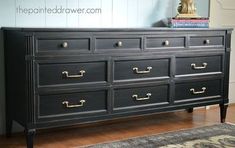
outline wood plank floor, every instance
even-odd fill
[[[221,123],[219,121],[219,107],[213,107],[207,111],[204,108],[195,110],[193,113],[188,113],[185,111],[181,111],[170,113],[166,113],[147,116],[128,119],[125,119],[93,124],[73,127],[73,128],[54,129],[39,131],[36,136],[35,141],[35,148],[66,148],[75,147],[110,141],[125,139],[133,137],[140,136],[155,134],[160,133],[185,129]],[[10,138],[6,138],[3,136],[0,137],[0,148],[25,148],[25,136],[21,133],[17,133]],[[227,118],[226,122],[235,123],[235,105],[230,105],[228,111]]]

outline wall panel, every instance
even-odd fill
[[[235,15],[235,4],[234,0],[211,0],[211,4],[210,9],[211,10],[210,15],[210,25],[213,27],[230,27],[235,29],[235,19],[233,19]],[[232,39],[232,50],[231,54],[230,77],[230,92],[229,96],[230,100],[231,103],[235,103],[235,92],[234,94],[235,86],[235,68],[234,70],[235,64],[235,50],[234,52],[235,46],[235,32],[233,32]]]

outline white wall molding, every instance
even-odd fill
[[[235,14],[235,5],[234,0],[211,0],[210,19],[211,25],[214,27],[222,27],[231,28],[235,28],[235,23],[234,19],[232,19]],[[230,76],[229,89],[230,87],[229,94],[230,102],[233,103],[235,103],[235,69],[233,68],[235,64],[235,52],[233,49],[235,46],[235,32],[233,32],[232,35],[232,47],[230,68]]]
[[[235,6],[233,7],[229,6],[225,6],[223,1],[226,1],[224,0],[216,0],[216,1],[223,10],[235,10]]]
[[[224,27],[235,28],[235,24],[223,24],[220,26]],[[235,10],[234,9],[234,11],[235,11]]]

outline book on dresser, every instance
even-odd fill
[[[170,19],[169,23],[169,27],[174,28],[209,28],[209,18],[173,18],[171,19]]]
[[[229,72],[231,45],[231,37],[232,29],[226,28],[189,29],[157,28],[97,29],[88,29],[12,28],[3,28],[5,54],[6,82],[6,132],[9,137],[12,129],[12,122],[16,121],[24,127],[28,148],[32,148],[34,136],[37,130],[56,127],[73,125],[92,122],[135,116],[186,109],[191,111],[196,107],[219,104],[221,109],[220,116],[221,122],[225,122],[226,112],[229,100],[228,96]]]

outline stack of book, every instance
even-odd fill
[[[209,28],[209,19],[207,18],[172,18],[171,20],[170,18],[169,27],[174,28]]]

